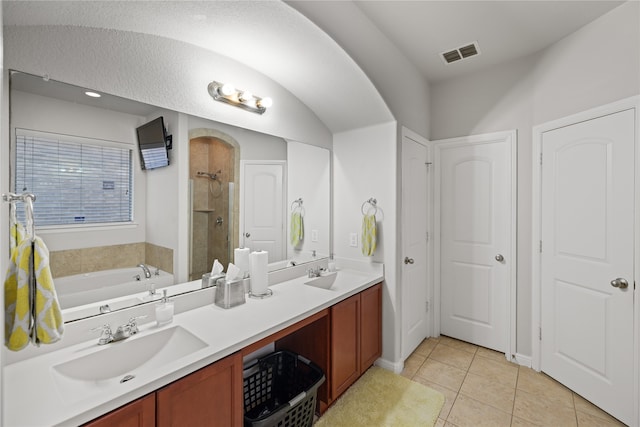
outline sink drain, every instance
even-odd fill
[[[120,383],[124,383],[131,380],[135,378],[135,376],[133,375],[125,375],[120,381]]]

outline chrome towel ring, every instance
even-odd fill
[[[374,211],[373,215],[375,216],[378,212],[377,200],[374,198],[370,198],[364,202],[361,207],[361,211],[363,215],[367,215],[367,214],[370,210],[373,207]],[[368,205],[370,206],[368,207],[365,212],[365,206]]]
[[[297,198],[299,199],[294,200],[291,205],[291,211],[293,211],[297,208],[302,208],[303,203],[303,199],[301,198]]]

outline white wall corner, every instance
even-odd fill
[[[399,375],[403,371],[404,367],[404,362],[402,361],[393,362],[382,358],[378,358],[374,363],[374,365],[393,372]]]
[[[516,352],[515,358],[515,362],[519,365],[524,366],[530,368],[532,368],[532,358],[529,356],[524,355],[517,353]]]

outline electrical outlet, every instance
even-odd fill
[[[352,247],[358,247],[358,233],[350,233],[349,238],[351,248]]]
[[[311,241],[314,242],[318,242],[318,230],[312,230],[311,233]]]

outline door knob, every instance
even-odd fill
[[[405,257],[404,262],[406,264],[414,264],[414,260],[413,258]]]
[[[617,288],[622,289],[628,288],[628,283],[626,279],[622,278],[616,278],[610,282],[612,286]]]
[[[502,254],[498,254],[495,256],[495,260],[499,262],[503,262],[504,260],[504,258]]]
[[[250,233],[248,231],[246,234],[245,232],[245,237],[249,238],[250,237]]]

